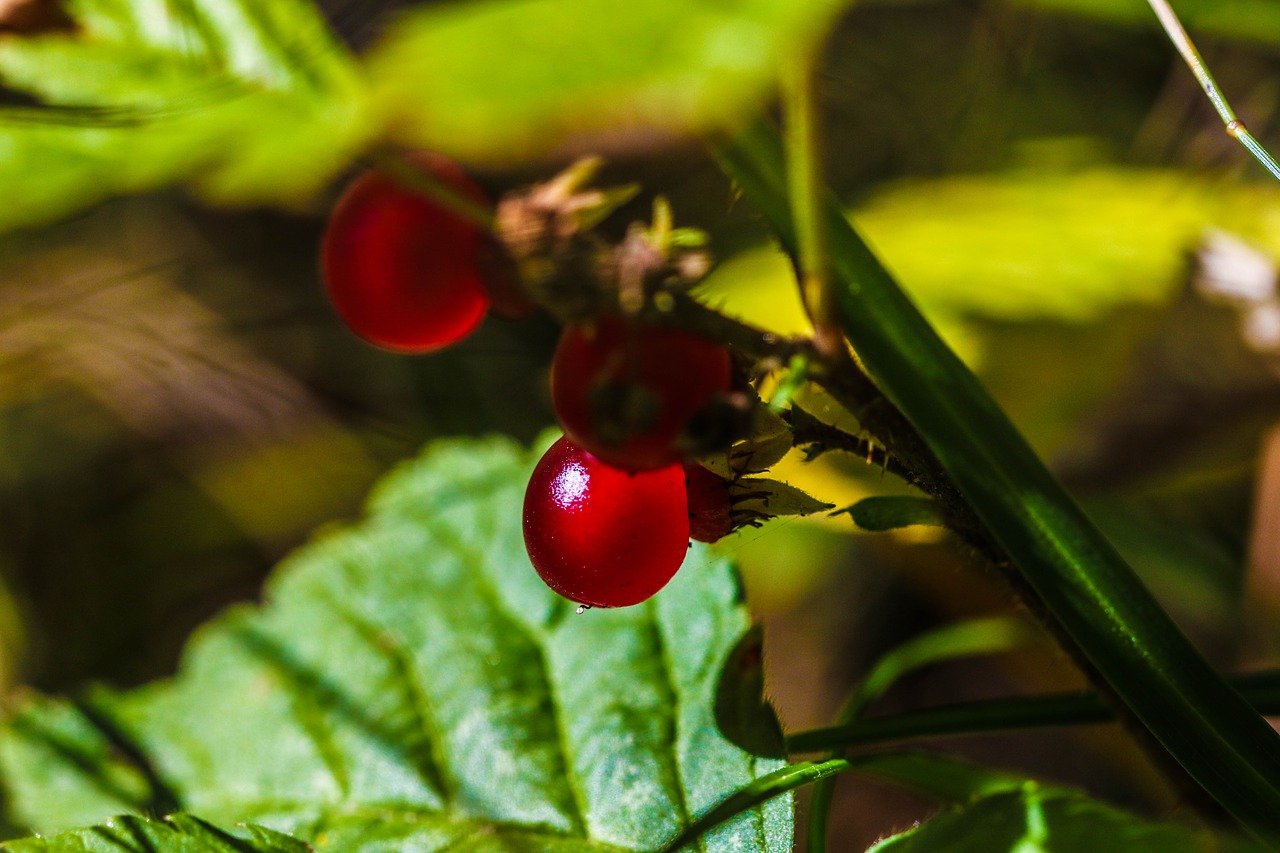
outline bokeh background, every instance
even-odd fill
[[[1206,652],[1227,670],[1273,663],[1280,568],[1280,316],[1275,260],[1280,254],[1280,191],[1228,136],[1140,0],[941,1],[860,3],[829,42],[822,80],[829,178],[874,246]],[[171,673],[189,632],[230,602],[254,599],[273,564],[320,526],[353,518],[375,478],[437,436],[502,432],[527,441],[552,422],[544,374],[558,331],[550,320],[488,321],[472,338],[442,354],[415,359],[375,351],[351,337],[328,310],[319,287],[316,254],[329,196],[303,211],[209,210],[178,192],[112,201],[59,226],[0,238],[0,690],[74,691],[95,680],[129,687]],[[963,618],[1021,611],[998,577],[945,536],[926,528],[868,535],[842,516],[781,521],[731,537],[720,546],[743,563],[752,607],[766,623],[770,694],[789,730],[828,723],[857,677],[885,650],[932,627]],[[610,139],[605,182],[641,182],[645,192],[606,226],[618,234],[661,193],[671,200],[679,223],[707,229],[720,262],[703,291],[726,310],[788,333],[805,329],[784,261],[694,140]],[[1137,809],[1167,809],[1177,797],[1120,731],[1097,729],[979,738],[945,745],[977,758],[1078,784]],[[1280,147],[1280,2],[1221,3],[1194,34],[1242,119],[1273,151]],[[1048,644],[996,660],[961,662],[911,675],[885,698],[884,709],[1081,685],[1072,665]],[[870,783],[842,780],[831,838],[852,851],[926,813],[929,806]],[[862,460],[827,456],[811,464],[788,458],[777,474],[839,506],[902,488]],[[392,2],[328,0],[320,5],[354,50],[371,43],[397,10]],[[549,176],[562,162],[535,171],[475,175],[492,194]]]

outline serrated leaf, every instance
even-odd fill
[[[1181,825],[1148,821],[1091,799],[1078,792],[1028,783],[1017,790],[1002,791],[980,798],[960,808],[943,813],[910,830],[874,845],[867,853],[1035,853],[1087,853],[1100,850],[1121,850],[1131,853],[1258,853],[1264,849],[1244,840],[1225,838]]]
[[[405,18],[370,57],[370,73],[380,108],[407,143],[446,151],[461,157],[508,164],[534,158],[564,146],[581,144],[585,136],[607,132],[613,140],[634,131],[689,132],[733,125],[771,95],[777,74],[790,58],[811,48],[842,3],[795,3],[788,0],[731,0],[727,2],[668,0],[622,4],[606,0],[517,0],[503,3],[445,5],[422,9]]]
[[[96,823],[116,812],[154,813],[168,796],[179,808],[222,826],[247,821],[305,840],[318,851],[432,851],[459,844],[486,851],[653,849],[734,790],[782,764],[747,753],[721,736],[711,715],[721,669],[750,623],[733,570],[698,547],[664,593],[639,606],[574,615],[574,607],[541,584],[524,554],[520,521],[524,487],[536,457],[501,439],[443,442],[386,480],[370,499],[368,517],[356,526],[324,536],[286,561],[266,590],[266,606],[238,608],[204,629],[189,648],[176,679],[126,694],[97,690],[75,705],[35,698],[0,735],[0,759],[15,819],[41,833]],[[758,808],[706,837],[705,851],[789,850],[791,805],[783,799]],[[766,730],[777,725],[765,708],[756,720]]]
[[[883,532],[915,525],[945,526],[936,503],[928,497],[905,496],[874,496],[863,499],[852,505],[839,510],[835,514],[848,514],[859,528],[871,532]]]
[[[0,844],[0,850],[12,853],[158,853],[163,850],[178,853],[309,853],[312,848],[300,841],[258,826],[237,827],[234,831],[224,830],[188,815],[172,815],[163,822],[126,815],[110,819],[98,826],[59,834],[48,838],[23,839]]]
[[[356,65],[332,37],[313,5],[305,0],[222,0],[200,3],[155,3],[150,0],[77,0],[70,8],[80,27],[75,33],[0,39],[0,84],[37,98],[40,107],[12,106],[0,109],[0,183],[17,203],[0,206],[0,230],[44,223],[116,194],[140,191],[187,182],[214,201],[241,203],[294,203],[307,197],[347,163],[376,129],[368,119]]]

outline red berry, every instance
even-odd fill
[[[551,589],[574,602],[601,607],[620,607],[638,604],[658,592],[680,568],[688,548],[689,530],[684,469],[679,464],[644,472],[629,472],[608,466],[564,437],[551,446],[534,469],[525,495],[523,528],[526,547],[534,568]]]
[[[695,540],[709,543],[717,541],[732,532],[731,507],[727,482],[719,476],[698,464],[692,463],[685,465],[690,537]]]
[[[482,320],[490,304],[478,259],[489,237],[482,227],[378,172],[370,171],[358,178],[343,194],[332,213],[322,244],[322,268],[330,301],[354,333],[374,344],[399,352],[420,353],[439,349],[466,337]],[[488,204],[483,194],[454,164],[438,156],[422,154],[412,158],[415,166],[480,204]]]
[[[655,469],[678,462],[688,448],[682,446],[683,435],[690,422],[719,394],[730,390],[731,360],[726,347],[678,329],[634,323],[615,315],[605,315],[591,323],[566,327],[554,357],[551,376],[552,402],[563,428],[575,442],[609,464],[631,470]]]

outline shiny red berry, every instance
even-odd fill
[[[691,424],[717,396],[730,390],[731,360],[726,347],[679,329],[641,324],[608,314],[585,324],[566,327],[554,357],[551,376],[552,402],[564,430],[575,442],[609,464],[631,470],[655,469],[678,462],[690,449],[686,441]]]
[[[535,467],[525,495],[523,524],[525,543],[532,564],[546,584],[562,596],[578,603],[600,607],[620,607],[638,604],[658,592],[680,568],[688,549],[689,531],[684,468],[678,464],[646,472],[627,472],[605,464],[565,437],[554,443]]]
[[[719,476],[698,464],[690,463],[684,466],[685,470],[690,538],[707,543],[715,542],[732,532],[731,506],[727,482]]]
[[[489,236],[481,227],[435,201],[412,191],[382,173],[370,171],[355,180],[338,201],[329,221],[322,245],[322,270],[330,300],[339,315],[356,334],[375,345],[400,352],[421,353],[438,349],[464,338],[483,320],[490,303],[483,281],[482,254],[490,249]],[[488,204],[483,194],[454,164],[436,155],[418,154],[412,160],[414,166],[479,204]]]

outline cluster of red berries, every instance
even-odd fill
[[[690,460],[698,421],[731,386],[731,359],[726,347],[681,330],[644,324],[611,312],[565,328],[551,367],[552,403],[566,434],[547,451],[534,470],[524,503],[524,536],[531,562],[545,582],[558,593],[585,606],[616,607],[641,603],[662,588],[682,565],[690,538],[715,542],[731,529],[726,481]],[[509,268],[495,262],[494,239],[482,225],[378,172],[368,172],[350,185],[333,211],[323,242],[322,268],[330,300],[352,331],[372,343],[398,352],[425,353],[454,343],[474,331],[490,308],[510,317],[529,303],[514,287]],[[489,202],[453,163],[433,155],[417,155],[411,162],[431,180],[478,206]]]

